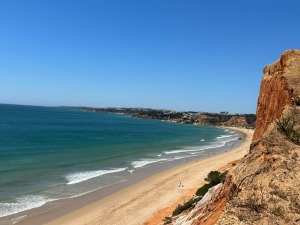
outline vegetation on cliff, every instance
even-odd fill
[[[295,130],[295,121],[292,120],[291,117],[286,117],[288,118],[283,117],[275,121],[278,127],[278,130],[288,138],[289,140],[298,145],[300,145],[300,133]]]
[[[218,171],[212,171],[206,176],[208,177],[204,179],[209,182],[206,184],[205,184],[197,190],[196,195],[199,196],[203,197],[207,192],[209,189],[210,188],[224,181],[227,173],[229,172],[227,171],[226,171],[222,173]]]
[[[226,175],[228,171],[227,170],[223,172],[215,171],[210,171],[207,176],[204,180],[208,182],[202,186],[196,191],[195,196],[182,204],[179,204],[175,209],[172,214],[172,217],[166,217],[164,220],[164,224],[168,224],[172,222],[172,220],[176,219],[176,216],[187,210],[190,210],[203,198],[210,188],[222,182],[224,182]]]
[[[290,50],[283,53],[279,60],[264,69],[264,76],[261,87],[257,110],[257,125],[250,151],[243,161],[230,172],[224,184],[224,189],[228,197],[226,207],[217,224],[300,224],[300,192],[299,188],[300,184],[300,149],[299,145],[300,123],[300,108],[295,97],[300,95],[300,50]]]
[[[177,225],[185,224],[218,225],[249,225],[274,224],[279,225],[288,224],[292,225],[300,223],[300,148],[299,144],[300,124],[300,104],[297,98],[300,94],[300,50],[288,50],[282,54],[279,60],[274,63],[267,66],[264,70],[264,76],[262,81],[256,114],[257,118],[256,127],[249,153],[237,164],[229,171],[223,184],[219,184],[212,192],[208,201],[197,208],[187,215],[183,216],[173,223]]]

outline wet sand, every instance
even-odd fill
[[[145,179],[141,176],[136,178],[130,182],[125,182],[114,186],[108,187],[98,192],[96,191],[69,201],[61,207],[40,215],[33,216],[17,224],[48,224],[46,225],[67,224],[73,225],[82,224],[121,225],[156,224],[150,222],[159,217],[164,219],[164,214],[162,210],[169,208],[170,210],[179,203],[193,195],[199,186],[200,187],[209,171],[216,170],[230,162],[243,157],[248,152],[254,130],[240,129],[234,129],[242,132],[246,135],[244,142],[236,148],[205,158],[189,161],[182,165],[177,166],[151,176]],[[180,182],[183,186],[179,187]]]

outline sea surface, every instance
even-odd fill
[[[27,215],[30,210],[35,209],[60,199],[65,199],[82,195],[109,185],[131,179],[138,170],[156,163],[163,163],[199,155],[208,149],[224,146],[228,142],[238,139],[238,134],[230,130],[211,127],[205,127],[172,123],[161,121],[132,118],[128,115],[90,112],[58,107],[43,107],[0,104],[0,224],[10,224]]]

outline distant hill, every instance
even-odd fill
[[[148,119],[163,120],[167,121],[180,123],[200,125],[211,126],[227,126],[247,128],[254,128],[256,120],[256,114],[236,114],[232,115],[224,112],[222,113],[208,113],[190,112],[192,111],[184,112],[179,112],[168,110],[161,109],[139,108],[106,108],[84,107],[70,107],[83,110],[95,112],[118,113],[131,115],[132,117],[139,118]]]

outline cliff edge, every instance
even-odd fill
[[[226,205],[216,224],[222,225],[229,224],[300,224],[300,148],[299,144],[300,130],[300,108],[299,104],[300,84],[300,50],[289,50],[284,52],[278,61],[264,68],[264,75],[261,85],[257,108],[257,117],[256,128],[249,154],[245,156],[241,163],[235,166],[227,178],[223,186],[223,196],[226,196]]]
[[[280,59],[273,63],[265,67],[263,71],[264,75],[261,84],[256,113],[257,117],[256,125],[256,129],[253,137],[253,141],[258,141],[267,130],[270,123],[282,116],[283,111],[287,105],[292,104],[294,98],[300,95],[300,64],[299,60],[300,56],[300,50],[287,50],[281,55]]]
[[[278,61],[265,67],[257,107],[257,115],[256,128],[251,146],[247,155],[229,171],[224,183],[214,188],[206,198],[206,203],[197,205],[185,218],[184,222],[180,222],[180,218],[173,224],[196,225],[210,225],[214,224],[223,225],[247,225],[276,224],[280,225],[287,224],[300,224],[300,115],[300,50],[289,50],[284,52]]]

